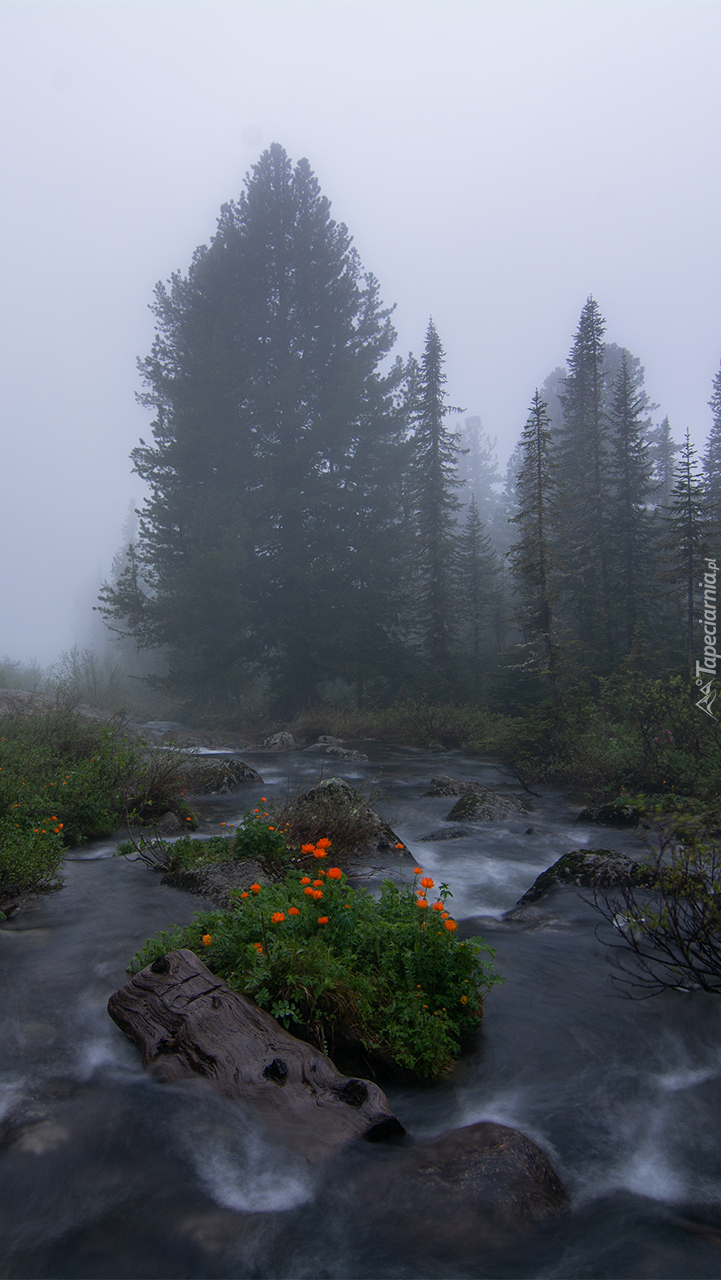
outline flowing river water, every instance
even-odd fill
[[[64,890],[39,899],[0,927],[0,1266],[5,1277],[218,1277],[598,1277],[721,1277],[721,1001],[700,992],[625,1000],[612,981],[614,953],[595,936],[599,918],[581,892],[562,888],[540,902],[542,913],[534,926],[502,919],[539,873],[570,849],[601,846],[640,851],[635,834],[574,825],[575,812],[555,793],[531,796],[529,818],[480,825],[460,840],[423,840],[442,829],[453,800],[423,797],[433,775],[450,774],[518,793],[517,782],[490,760],[366,744],[370,763],[323,761],[323,776],[342,776],[360,788],[381,777],[383,796],[377,805],[426,871],[453,889],[452,909],[465,934],[480,931],[497,950],[496,964],[506,982],[491,992],[476,1047],[442,1084],[428,1088],[386,1087],[392,1107],[410,1133],[421,1136],[486,1119],[521,1129],[545,1151],[571,1195],[571,1210],[551,1230],[493,1260],[433,1250],[434,1222],[412,1258],[378,1236],[352,1195],[352,1175],[383,1152],[360,1143],[325,1177],[267,1144],[247,1108],[214,1095],[211,1089],[160,1085],[146,1075],[136,1050],[106,1015],[107,996],[128,979],[125,970],[132,953],[158,928],[189,921],[202,902],[166,885],[147,867],[114,856],[115,842],[95,843],[69,853]],[[300,752],[277,755],[242,753],[265,783],[204,804],[204,830],[235,820],[262,794],[275,799],[318,780],[320,760]]]

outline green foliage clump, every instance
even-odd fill
[[[171,786],[177,781],[177,766],[168,773],[165,756],[156,768],[150,751],[119,736],[112,726],[81,717],[67,707],[57,706],[25,715],[7,715],[0,718],[0,901],[55,883],[64,847],[86,839],[111,836],[129,813],[137,815],[169,807]],[[182,800],[173,806],[182,810]]]
[[[422,1078],[432,1078],[447,1069],[481,1020],[484,994],[500,979],[482,953],[495,954],[479,937],[458,942],[455,923],[444,910],[449,891],[442,885],[437,905],[420,906],[416,891],[385,881],[378,901],[365,890],[352,888],[339,868],[319,869],[320,855],[312,876],[291,870],[282,882],[238,893],[234,910],[198,912],[191,925],[158,934],[134,958],[130,968],[134,973],[170,950],[187,946],[236,990],[248,996],[294,1031],[327,1048],[334,1040],[338,1022],[357,1036],[367,1050],[392,1058],[398,1065]]]
[[[668,792],[711,802],[718,794],[721,781],[721,724],[699,711],[695,704],[695,685],[678,675],[651,680],[625,668],[600,681],[595,698],[586,686],[574,686],[564,691],[555,703],[549,699],[531,710],[525,718],[514,721],[508,753],[523,776],[557,785],[573,785],[590,797],[608,797],[630,791],[662,795]]]
[[[131,856],[136,853],[153,865],[165,871],[176,872],[209,865],[234,861],[251,861],[260,864],[268,874],[276,878],[285,873],[302,854],[290,848],[282,832],[273,824],[268,823],[267,816],[248,811],[233,834],[212,836],[205,839],[194,839],[188,833],[173,841],[159,839],[124,841],[118,847],[118,853]]]

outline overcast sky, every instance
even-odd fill
[[[721,6],[717,0],[565,0],[432,0],[233,0],[0,1],[0,107],[2,114],[2,452],[0,653],[47,662],[75,641],[87,642],[91,600],[117,549],[128,503],[143,496],[127,457],[150,418],[134,401],[137,356],[147,352],[152,336],[151,298],[154,282],[188,266],[194,247],[210,239],[221,203],[238,195],[248,168],[272,141],[280,142],[294,160],[307,155],[337,218],[348,224],[365,267],[377,274],[385,303],[397,303],[398,352],[419,351],[431,313],[446,349],[450,400],[481,416],[505,460],[521,430],[534,388],[566,357],[584,300],[593,292],[607,321],[607,340],[626,346],[645,365],[647,389],[679,438],[688,426],[701,447],[711,422],[707,403],[721,354],[720,206]]]

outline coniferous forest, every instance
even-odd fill
[[[418,356],[394,356],[395,332],[379,283],[361,264],[347,227],[336,222],[306,159],[294,164],[276,143],[255,164],[239,199],[222,207],[215,236],[195,253],[189,268],[155,290],[156,336],[150,353],[139,362],[153,434],[133,451],[134,468],[149,486],[136,537],[123,550],[100,596],[109,626],[159,656],[156,682],[192,714],[232,713],[251,687],[260,690],[272,715],[288,720],[324,698],[378,707],[411,698],[437,704],[483,704],[510,715],[624,671],[650,677],[687,676],[704,649],[694,592],[721,530],[721,370],[710,390],[711,428],[703,457],[698,457],[683,423],[669,424],[645,388],[641,359],[608,333],[598,300],[587,297],[565,362],[537,388],[528,387],[528,415],[504,477],[498,473],[494,444],[478,417],[453,407],[441,335],[430,318]]]

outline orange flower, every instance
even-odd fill
[[[430,877],[426,876],[421,879],[420,884],[426,889],[434,887],[434,880]]]
[[[269,825],[268,828],[269,831],[271,831],[275,830],[275,827]]]
[[[414,870],[414,875],[421,875],[423,870],[419,867],[415,867]]]
[[[449,918],[445,920],[445,929],[451,932],[455,931],[457,928],[457,924],[455,920]]]
[[[328,838],[320,838],[316,843],[316,848],[323,848],[327,849],[331,847],[332,841]]]
[[[207,933],[202,936],[202,941],[204,946],[207,947],[213,943],[213,937]]]
[[[398,842],[394,845],[396,849],[403,849],[404,845],[402,843]]]
[[[308,885],[312,882],[311,881],[309,876],[303,876],[300,881],[301,885]]]
[[[445,920],[449,918],[451,914],[446,911],[442,911],[441,918]]]
[[[312,882],[314,887],[322,887],[323,883],[323,880],[319,879],[317,879]]]
[[[350,904],[345,904],[345,909],[350,909]]]
[[[428,908],[428,900],[424,897],[419,897],[417,900],[417,906],[422,909]]]
[[[462,995],[460,998],[460,1002],[463,1006],[464,1005],[468,1003],[469,997],[466,995]]]
[[[318,923],[321,924],[325,924],[329,922],[329,918],[327,916],[323,916],[318,918]]]
[[[267,798],[265,797],[261,797],[261,801],[264,803],[267,803]]]
[[[191,818],[190,817],[186,817],[186,822],[191,822]]]
[[[323,897],[323,891],[320,889],[313,889],[313,896],[317,901]]]
[[[250,891],[256,894],[260,892],[261,887],[259,883],[253,883],[250,887]]]
[[[249,896],[247,891],[243,891],[240,896],[242,898],[246,898]]]
[[[299,915],[299,909],[293,906],[288,908],[288,915],[290,916]]]
[[[253,813],[258,813],[261,811],[257,808],[253,810]]]
[[[333,867],[329,868],[327,874],[328,878],[335,880],[342,878],[342,873],[341,868]]]
[[[225,826],[226,824],[225,822],[221,822],[220,825],[221,826]]]
[[[443,903],[440,899],[432,904],[432,909],[436,911],[443,911],[444,907]]]
[[[315,848],[314,844],[303,844],[301,847],[301,852],[304,854],[309,854],[314,852]]]
[[[264,953],[263,952],[262,944],[260,942],[256,942],[253,944],[256,951],[260,954]]]
[[[285,913],[281,912],[273,912],[270,918],[272,923],[279,923],[285,920]]]
[[[327,852],[326,848],[314,848],[314,856],[317,858],[323,858],[327,856]]]
[[[304,893],[309,896],[314,897],[316,892],[312,887],[305,887]]]

